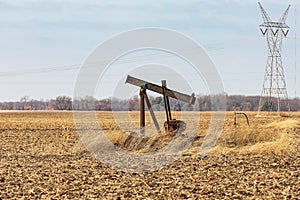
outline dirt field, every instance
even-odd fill
[[[171,164],[156,171],[147,173],[128,173],[109,168],[91,155],[83,146],[76,131],[72,112],[5,112],[1,111],[0,116],[0,199],[144,199],[272,199],[300,199],[300,113],[292,113],[292,117],[255,117],[255,113],[248,113],[250,124],[249,128],[245,120],[240,114],[237,119],[237,125],[233,126],[233,112],[227,112],[224,128],[215,148],[202,158],[197,156],[209,125],[211,113],[188,113],[186,119],[190,120],[197,119],[200,115],[200,123],[195,120],[195,124],[187,123],[186,138],[194,136],[195,140],[190,148],[184,152],[180,158]],[[173,136],[169,138],[165,135],[147,135],[148,139],[142,141],[137,138],[129,140],[134,131],[120,129],[115,122],[111,113],[99,112],[97,116],[101,126],[112,143],[126,150],[134,152],[151,152],[163,147]],[[138,113],[131,113],[131,121],[138,124]],[[145,124],[151,124],[148,116]],[[194,126],[200,129],[190,129]]]

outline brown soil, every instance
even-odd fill
[[[210,113],[200,113],[200,128],[196,134],[198,138],[190,149],[175,162],[157,171],[143,174],[122,172],[111,169],[93,157],[81,145],[76,132],[72,112],[0,112],[0,199],[112,199],[184,199],[188,198],[209,199],[300,199],[300,181],[299,114],[294,113],[292,118],[282,117],[277,118],[255,117],[255,113],[248,113],[250,121],[250,128],[245,123],[242,117],[238,118],[238,125],[233,127],[233,113],[227,113],[224,129],[215,149],[203,158],[199,158],[196,154],[202,142],[209,123]],[[113,143],[131,151],[152,151],[163,146],[161,141],[168,142],[168,136],[148,136],[149,138],[145,143],[146,149],[141,145],[137,148],[136,143],[140,143],[141,139],[130,139],[139,141],[130,142],[128,138],[129,133],[122,133],[113,121],[111,113],[98,113],[100,123],[111,139]],[[131,114],[138,119],[138,113]]]

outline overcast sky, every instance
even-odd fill
[[[262,22],[260,11],[256,0],[162,0],[156,1],[134,0],[92,0],[88,1],[72,0],[26,0],[22,1],[0,0],[0,101],[18,100],[23,96],[29,96],[34,99],[49,99],[61,95],[72,96],[76,79],[80,66],[92,51],[100,44],[118,33],[138,28],[149,27],[157,27],[171,29],[186,35],[194,40],[205,49],[215,64],[222,78],[225,92],[229,94],[259,95],[261,90],[267,55],[267,46],[265,38],[260,33],[259,26]],[[272,20],[278,20],[288,5],[292,5],[288,16],[287,23],[291,28],[288,37],[283,42],[283,61],[289,96],[293,97],[300,95],[300,68],[300,61],[299,38],[295,39],[296,33],[300,33],[299,24],[300,3],[296,0],[285,1],[263,0],[262,3]],[[119,81],[121,77],[116,76],[110,79]],[[197,93],[204,93],[208,92],[195,89]],[[154,62],[159,63],[159,59]]]

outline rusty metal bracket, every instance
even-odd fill
[[[245,118],[248,126],[250,126],[249,121],[249,119],[246,113],[242,112],[238,112],[234,111],[234,125],[236,128],[237,122],[236,123],[237,119],[237,115],[243,115]]]

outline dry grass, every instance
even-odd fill
[[[297,151],[297,145],[300,129],[300,116],[298,112],[289,117],[257,117],[255,112],[248,112],[250,123],[249,127],[242,115],[238,116],[236,126],[233,125],[233,112],[227,112],[223,131],[214,149],[210,152],[212,155],[227,154],[290,154]],[[113,120],[113,116],[109,113],[98,113],[98,117],[100,122],[101,127],[104,127],[105,133],[112,143],[127,150],[132,151],[147,152],[154,151],[163,147],[175,136],[171,134],[158,134],[154,128],[149,115],[146,116],[146,135],[142,138],[138,136],[139,130],[138,126],[139,112],[133,112],[129,113],[132,122],[131,124],[126,121],[122,121],[128,113],[122,112],[117,115],[118,120]],[[211,113],[173,113],[179,120],[183,115],[187,124],[187,131],[184,133],[189,137],[200,136],[200,139],[195,141],[189,151],[191,153],[197,154],[201,149],[203,138],[208,130],[211,119]],[[159,123],[163,125],[164,119],[164,112],[158,112]],[[200,121],[197,121],[199,116],[200,114]],[[79,151],[83,151],[82,147]]]
[[[231,128],[225,126],[223,133],[217,145],[212,152],[214,154],[228,154],[232,153],[247,154],[289,154],[295,152],[297,149],[298,144],[297,144],[296,140],[299,136],[300,128],[300,122],[297,115],[293,117],[289,118],[285,117],[278,117],[274,118],[270,117],[264,117],[260,118],[254,117],[254,113],[248,113],[251,120],[250,127],[243,123],[242,119],[235,128],[232,124]]]

